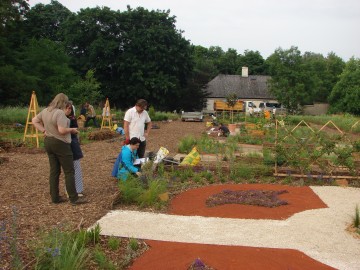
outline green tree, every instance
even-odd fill
[[[236,50],[234,49],[228,49],[228,51],[220,56],[218,64],[218,69],[221,74],[227,74],[234,75],[239,66],[238,59],[238,54]]]
[[[191,56],[191,48],[189,42],[182,37],[182,32],[175,29],[175,18],[169,16],[169,11],[149,11],[143,8],[132,10],[129,6],[126,12],[115,12],[106,7],[91,9],[83,9],[75,16],[69,19],[66,24],[66,44],[70,54],[76,58],[74,65],[79,70],[96,68],[95,77],[101,82],[104,95],[111,96],[113,102],[120,108],[125,108],[131,105],[139,98],[145,98],[158,110],[172,109],[171,102],[181,97],[181,90],[186,87],[188,77],[191,73],[193,64]]]
[[[267,73],[267,67],[264,59],[261,55],[259,51],[257,51],[245,50],[244,54],[239,56],[238,59],[238,64],[236,72],[236,74],[242,75],[242,67],[248,67],[249,73],[249,75],[266,75]]]
[[[360,59],[351,58],[346,64],[345,68],[334,88],[331,94],[329,99],[330,105],[330,112],[336,113],[339,112],[345,112],[357,115],[360,115]]]
[[[67,92],[68,88],[73,82],[77,80],[77,77],[74,71],[69,67],[70,60],[61,45],[48,39],[39,39],[41,40],[32,39],[28,45],[24,46],[19,54],[19,68],[28,76],[30,76],[36,80],[36,85],[31,88],[27,87],[23,90],[27,92],[29,91],[36,90],[38,101],[42,104],[46,104],[51,101],[54,95],[60,92]]]
[[[86,74],[84,78],[79,80],[71,85],[67,93],[70,99],[76,104],[82,104],[86,102],[87,101],[92,104],[94,104],[100,101],[103,97],[103,96],[100,90],[101,85],[94,77],[95,71],[93,70],[89,70]]]
[[[270,80],[270,91],[280,103],[284,105],[290,113],[296,113],[301,105],[309,103],[313,96],[311,85],[309,82],[310,73],[305,70],[303,63],[303,59],[300,52],[297,47],[291,47],[289,50],[277,49],[266,61],[269,68],[269,72],[272,78]]]
[[[26,15],[26,19],[23,24],[24,34],[26,36],[30,39],[33,38],[39,39],[44,38],[49,39],[53,41],[63,41],[63,27],[64,23],[73,13],[57,1],[52,0],[50,4],[45,5],[40,3],[35,5],[28,11]]]

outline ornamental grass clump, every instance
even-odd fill
[[[231,190],[224,190],[217,194],[213,194],[206,200],[206,204],[208,207],[212,207],[227,204],[239,204],[259,206],[271,208],[289,204],[288,202],[279,198],[278,199],[278,195],[289,192],[286,190],[273,191],[267,190],[239,190],[235,191]]]

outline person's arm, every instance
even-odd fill
[[[77,134],[78,132],[79,131],[75,128],[70,128],[66,127],[58,126],[58,130],[61,135],[65,135],[69,133],[73,134]]]
[[[140,170],[135,166],[133,164],[132,154],[130,150],[127,150],[123,149],[122,152],[122,161],[124,165],[124,166],[129,172],[134,173],[136,173]]]
[[[147,127],[144,134],[146,138],[147,137],[149,136],[149,133],[152,127],[152,122],[148,122],[147,125]]]
[[[44,126],[41,120],[36,116],[33,118],[32,119],[32,123],[36,129],[43,133],[47,132],[46,131]]]
[[[130,140],[129,128],[130,122],[129,122],[125,120],[124,121],[124,126],[125,138],[128,140]]]

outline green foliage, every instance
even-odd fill
[[[94,245],[98,243],[99,243],[100,239],[100,235],[101,229],[99,224],[97,223],[94,228],[89,229],[86,234],[86,239],[89,239]]]
[[[56,228],[43,236],[36,245],[36,264],[34,268],[35,269],[87,269],[87,264],[90,259],[90,253],[84,241],[82,232],[78,234],[70,233]]]
[[[108,245],[112,250],[116,250],[120,247],[121,241],[119,238],[111,236],[108,240]]]
[[[189,153],[194,146],[196,145],[197,141],[192,135],[188,135],[181,139],[178,145],[178,152],[181,153]]]
[[[151,180],[149,183],[148,189],[146,190],[139,196],[138,201],[140,204],[140,206],[151,206],[155,205],[160,202],[159,201],[159,195],[165,192],[167,184],[166,181],[162,180]]]
[[[87,101],[91,104],[93,104],[97,102],[102,98],[103,98],[100,88],[101,85],[94,76],[95,74],[95,69],[91,69],[87,71],[87,72],[84,79],[76,82],[70,86],[67,93],[70,99],[76,104],[82,104],[86,102]]]
[[[93,258],[99,267],[99,269],[114,270],[118,269],[117,268],[116,265],[115,265],[110,261],[109,260],[104,252],[98,248],[95,248],[93,255]]]
[[[357,205],[355,209],[355,215],[353,220],[353,224],[355,228],[359,228],[360,230],[360,211],[358,205]]]
[[[343,72],[340,76],[340,80],[336,84],[331,93],[329,100],[331,106],[330,109],[331,112],[346,112],[357,115],[360,115],[360,109],[359,105],[360,101],[360,59],[351,58],[346,64],[345,68]]]
[[[139,244],[137,240],[138,239],[130,238],[129,241],[129,248],[133,251],[137,251],[139,248]]]
[[[165,180],[159,179],[148,179],[148,188],[145,188],[138,178],[136,178],[130,175],[126,181],[119,181],[119,189],[121,193],[121,198],[122,202],[126,204],[130,204],[135,203],[142,207],[151,206],[159,206],[160,202],[159,195],[166,192],[166,188],[167,184]]]

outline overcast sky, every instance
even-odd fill
[[[176,29],[184,31],[183,36],[193,44],[206,47],[219,46],[225,51],[229,48],[236,49],[240,55],[246,50],[258,51],[265,59],[278,48],[288,49],[292,46],[297,46],[302,53],[309,51],[327,56],[330,51],[347,61],[351,57],[360,58],[360,0],[246,0],[121,0],[57,0],[63,5],[74,12],[86,7],[106,6],[114,10],[125,11],[128,4],[133,8],[140,6],[150,10],[171,10],[170,16],[176,16]],[[51,0],[28,0],[31,6],[38,3],[49,4]]]

